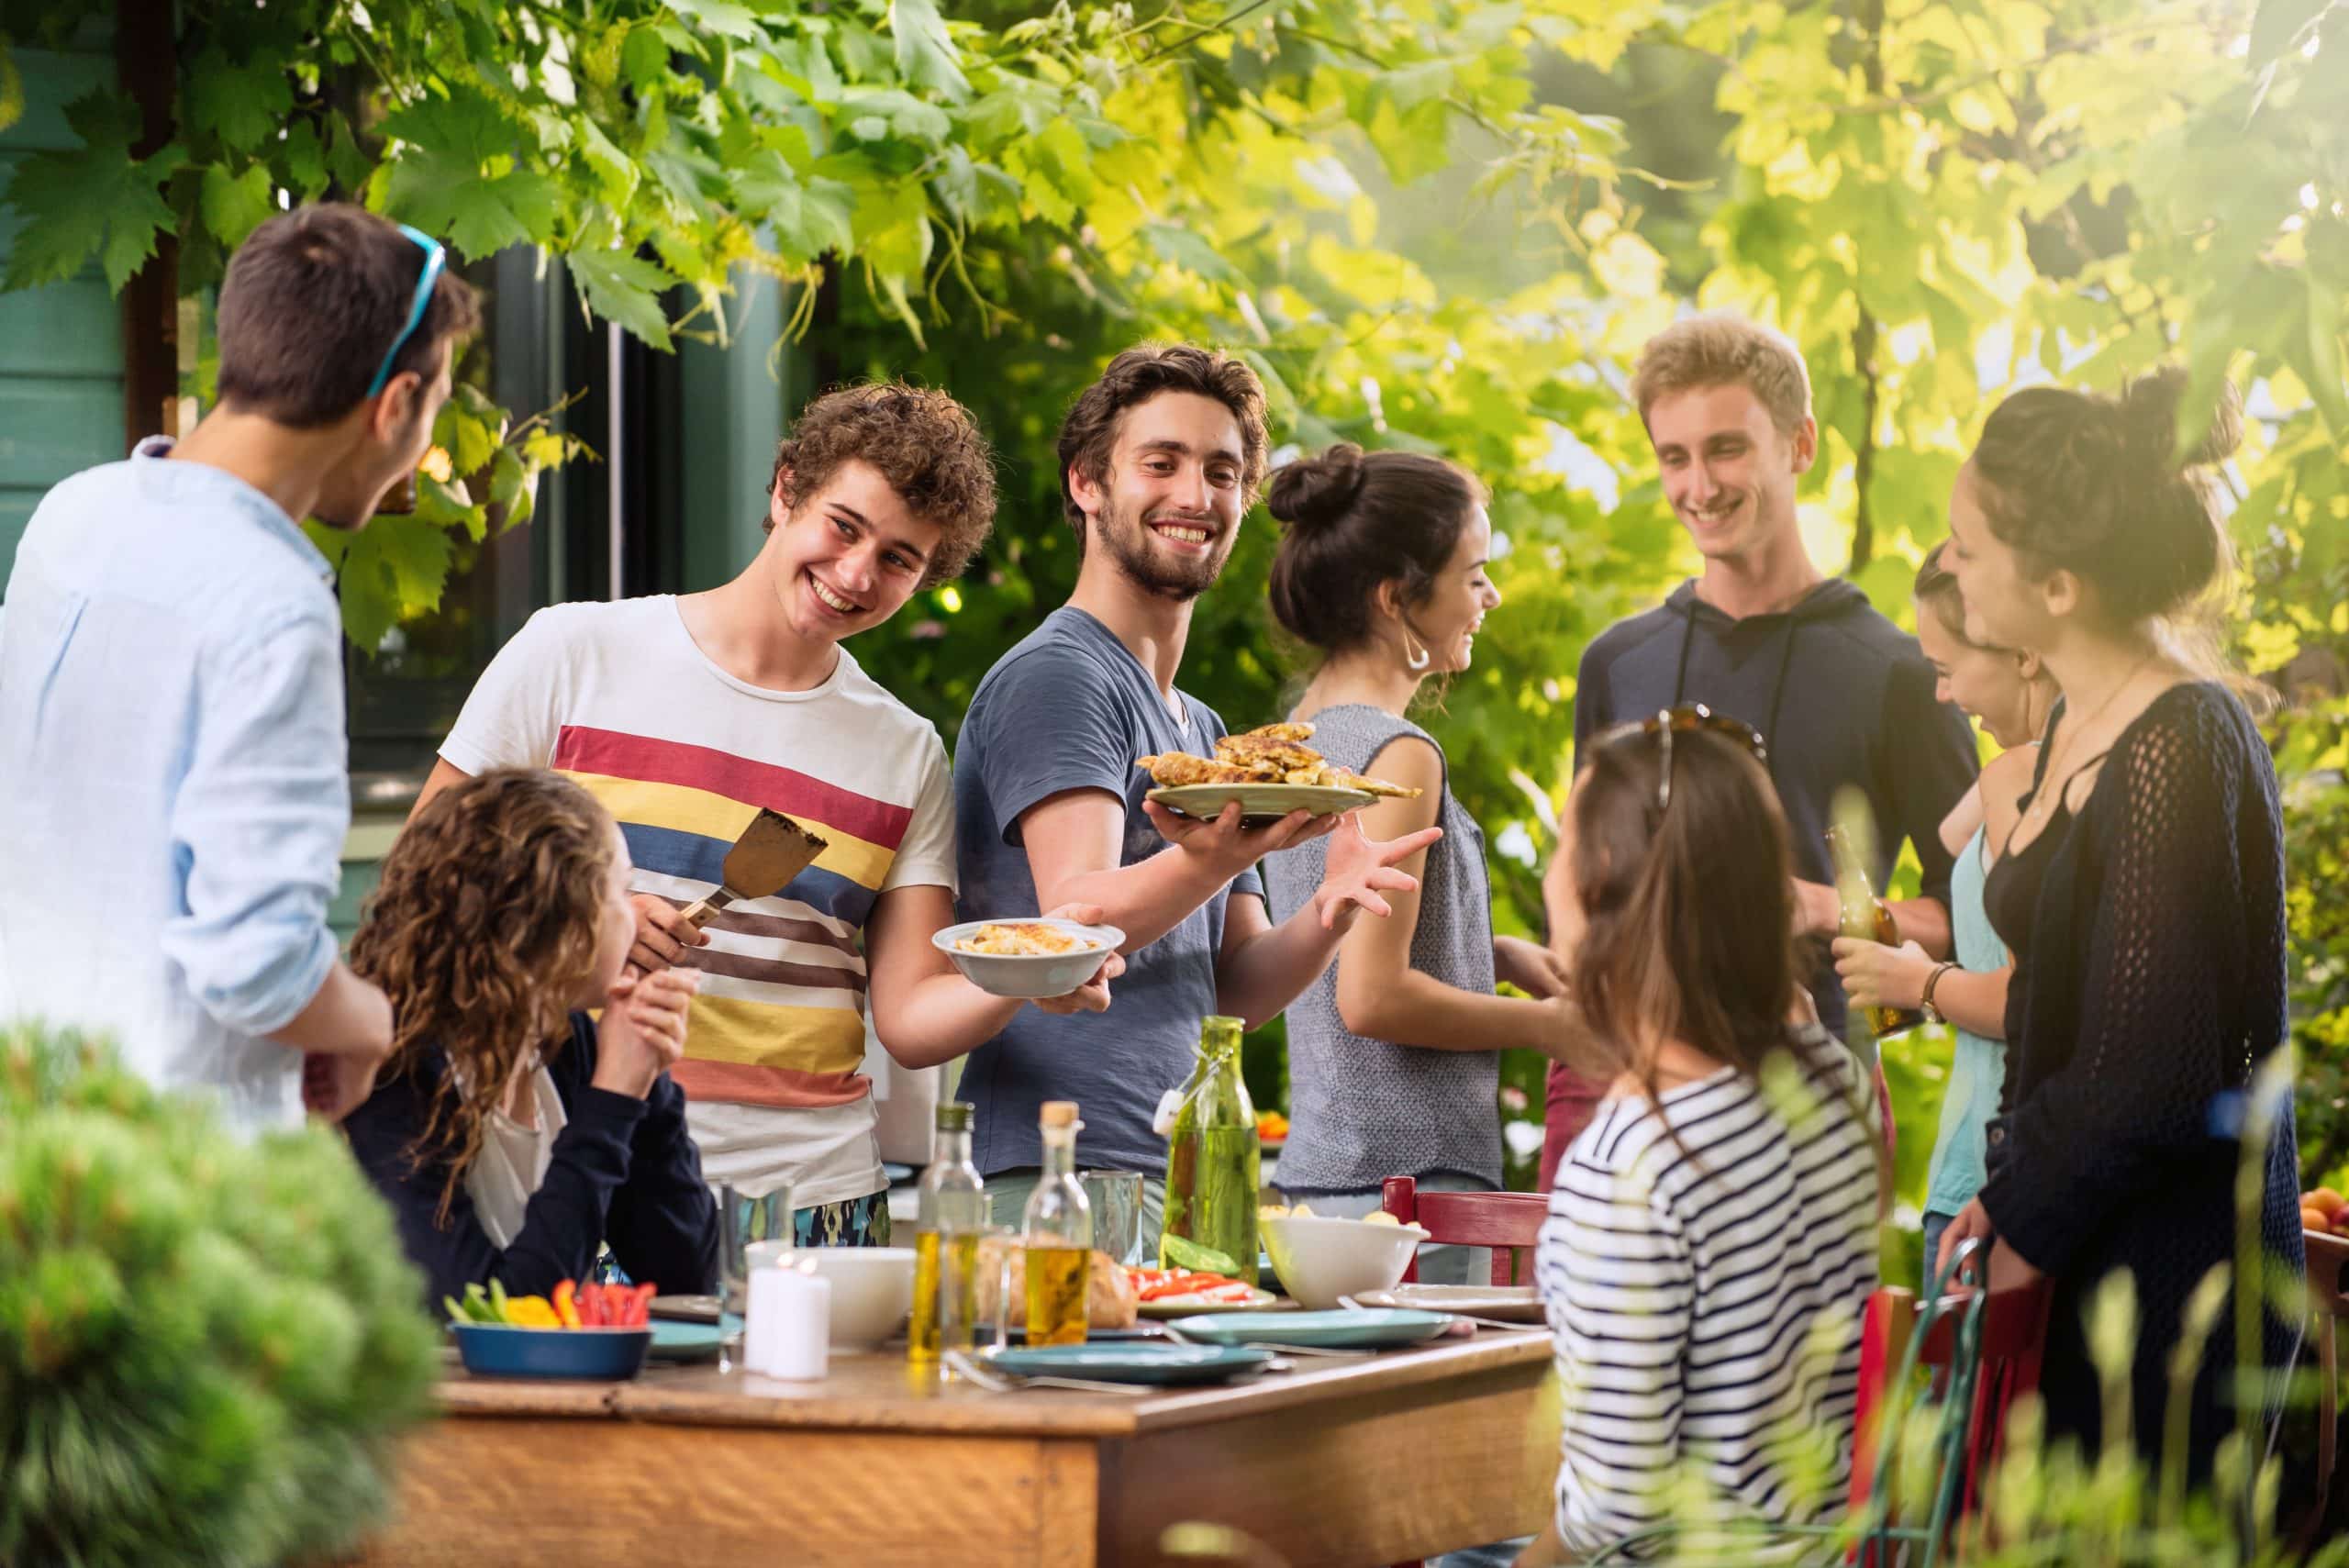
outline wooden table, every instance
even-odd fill
[[[398,1518],[360,1561],[402,1568],[491,1564],[644,1568],[643,1564],[954,1564],[1125,1568],[1171,1561],[1161,1541],[1169,1527],[1194,1521],[1239,1529],[1257,1544],[1183,1561],[1366,1568],[1535,1531],[1546,1515],[1559,1455],[1546,1333],[1496,1332],[1360,1361],[1297,1358],[1296,1369],[1241,1385],[1133,1396],[1046,1389],[994,1395],[913,1373],[899,1355],[835,1357],[827,1381],[792,1384],[713,1367],[650,1367],[637,1382],[613,1385],[505,1382],[454,1375],[439,1389],[444,1417],[409,1441]]]

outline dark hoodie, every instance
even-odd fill
[[[1847,783],[1864,791],[1875,818],[1880,862],[1871,869],[1880,892],[1904,838],[1912,842],[1921,866],[1923,895],[1947,903],[1953,858],[1940,842],[1939,825],[1977,776],[1977,753],[1972,729],[1957,708],[1935,702],[1935,677],[1914,639],[1879,614],[1852,583],[1834,577],[1817,585],[1787,611],[1734,618],[1698,597],[1693,582],[1684,583],[1659,608],[1625,619],[1591,642],[1581,660],[1575,703],[1575,749],[1612,725],[1642,719],[1681,701],[1699,702],[1756,727],[1768,743],[1768,765],[1790,828],[1797,876],[1831,884],[1834,875],[1825,839],[1834,794]],[[1824,965],[1809,983],[1824,1026],[1843,1036],[1846,1005],[1832,965]]]

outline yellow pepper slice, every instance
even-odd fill
[[[553,1329],[563,1327],[552,1307],[544,1296],[532,1296],[509,1298],[507,1304],[507,1322],[516,1326]]]

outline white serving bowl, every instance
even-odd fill
[[[1417,1228],[1347,1218],[1314,1217],[1264,1217],[1259,1222],[1264,1248],[1286,1292],[1308,1309],[1327,1310],[1340,1307],[1340,1297],[1391,1289],[1401,1280],[1426,1232]]]
[[[829,1342],[833,1351],[869,1351],[891,1338],[907,1321],[912,1305],[916,1253],[911,1248],[795,1247],[781,1241],[754,1242],[745,1249],[749,1269],[783,1266],[823,1277],[832,1283]]]
[[[933,945],[945,953],[963,975],[985,993],[1001,997],[1033,1000],[1063,996],[1082,986],[1125,940],[1125,933],[1112,926],[1089,926],[1067,919],[1008,916],[995,920],[963,922],[941,930],[933,938]],[[987,925],[1046,925],[1091,944],[1073,952],[1050,955],[1011,955],[974,953],[962,951],[954,944]]]

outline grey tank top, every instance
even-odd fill
[[[1286,1008],[1292,1128],[1279,1162],[1278,1184],[1294,1195],[1375,1190],[1386,1176],[1453,1173],[1499,1186],[1503,1173],[1497,1107],[1498,1058],[1492,1051],[1445,1051],[1365,1039],[1346,1030],[1335,1002],[1338,964],[1334,963]],[[1437,818],[1444,836],[1429,851],[1409,957],[1412,968],[1459,989],[1489,995],[1496,984],[1484,835],[1448,790],[1448,767]],[[1313,714],[1313,746],[1337,765],[1375,774],[1377,753],[1401,736],[1435,742],[1417,725],[1369,706],[1345,705]],[[1273,918],[1282,920],[1309,903],[1326,868],[1326,844],[1317,840],[1267,859],[1264,874]]]

